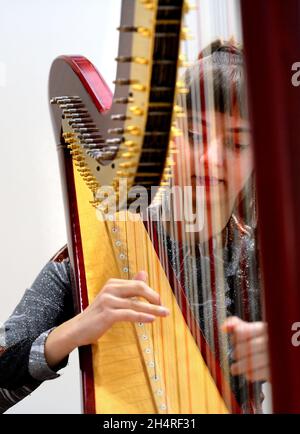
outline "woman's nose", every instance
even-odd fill
[[[201,160],[201,162],[206,164],[210,166],[218,166],[220,167],[224,165],[224,158],[225,154],[224,149],[224,144],[222,138],[215,138],[215,139],[206,144],[203,145],[202,155]]]

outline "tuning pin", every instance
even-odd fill
[[[136,91],[143,92],[147,90],[147,86],[144,85],[139,83],[135,83],[137,84],[132,84],[132,89]]]
[[[90,138],[102,138],[102,137],[99,132],[93,132],[95,133],[87,132],[89,133],[82,132],[82,133],[77,136],[81,139]]]
[[[110,138],[112,139],[108,139],[104,142],[108,145],[120,145],[122,143],[122,139],[120,138]]]
[[[77,131],[77,129],[85,127],[84,128],[94,127],[95,129],[95,124],[88,123],[84,122],[80,122],[78,119],[74,119],[74,122],[70,121],[69,122],[68,120],[69,124],[74,124],[74,131]]]
[[[75,136],[74,135],[73,133],[69,132],[64,132],[62,135],[65,139],[71,137]]]
[[[82,176],[85,181],[89,183],[93,183],[97,180],[96,179],[93,175],[85,175],[87,176]]]
[[[192,63],[188,62],[187,61],[185,55],[181,53],[178,57],[178,66],[181,67],[186,68],[192,66]]]
[[[175,105],[174,108],[174,113],[176,114],[180,114],[184,113],[184,108],[178,105]]]
[[[109,145],[109,146],[104,147],[106,148],[102,148],[106,151],[115,153],[116,152],[119,150],[119,146],[113,145]]]
[[[171,135],[173,138],[182,136],[182,130],[174,126],[172,126],[171,129]]]
[[[78,118],[72,117],[68,122],[70,126],[74,126],[78,127],[78,124],[82,125],[89,124],[94,126],[95,128],[95,124],[91,124],[92,120],[92,119],[88,117],[84,118],[82,117]]]
[[[184,107],[178,106],[180,105],[175,105],[174,108],[174,113],[177,118],[182,118],[186,117],[186,114],[183,108]]]
[[[86,107],[81,102],[75,103],[66,103],[65,99],[63,102],[63,104],[59,104],[60,108],[64,110],[74,110],[78,109]]]
[[[145,37],[149,37],[153,34],[152,33],[151,29],[144,27],[140,27],[128,26],[124,25],[117,28],[118,31],[123,32],[135,32]]]
[[[86,164],[86,162],[84,161],[77,161],[79,162],[75,162],[75,166],[81,168],[87,167]]]
[[[75,157],[76,156],[82,156],[82,152],[81,151],[77,149],[74,149],[70,151],[70,154]]]
[[[193,36],[190,32],[189,34],[189,29],[187,27],[183,27],[181,30],[181,32],[180,39],[183,40],[191,40],[195,38]]]
[[[123,171],[118,170],[116,173],[116,175],[120,177],[121,178],[127,178],[134,177],[135,175],[135,173],[128,172],[123,170]]]
[[[80,148],[78,144],[70,144],[66,146],[68,147],[67,148],[71,150],[78,150]]]
[[[80,174],[85,175],[92,173],[90,172],[92,171],[88,168],[79,168],[78,171]]]
[[[177,81],[176,84],[176,90],[178,94],[188,94],[189,92],[188,88],[186,88],[185,83],[181,81]]]
[[[153,10],[155,7],[155,2],[154,4],[153,0],[140,0],[140,1],[144,6],[146,9]]]
[[[131,112],[136,116],[142,116],[144,115],[144,111],[141,107],[135,106],[133,106],[129,108],[130,112]]]
[[[141,134],[141,129],[139,127],[132,125],[125,127],[125,133],[137,136],[140,136]]]
[[[105,140],[102,138],[92,138],[88,139],[88,138],[86,139],[82,139],[81,141],[83,145],[88,145],[97,144],[97,145],[105,143]]]
[[[84,143],[82,145],[85,150],[92,150],[97,149],[98,151],[99,147],[99,144],[95,143],[88,144]]]
[[[138,80],[128,79],[124,78],[120,78],[113,81],[114,84],[123,86],[124,85],[129,85],[127,86],[131,85],[139,83],[138,82]]]
[[[115,114],[111,115],[111,120],[119,121],[123,121],[131,119],[130,118],[123,114]]]
[[[188,2],[190,1],[184,0],[183,7],[183,11],[184,13],[188,13],[193,10],[197,10],[197,6],[196,5],[192,5]]]
[[[50,99],[50,104],[58,104],[59,102],[60,101],[64,99],[65,99],[69,98],[67,96],[63,96],[61,97],[54,97]]]
[[[127,158],[126,156],[130,153],[132,155],[138,155],[140,153],[140,149],[136,147],[137,148],[126,148],[121,146],[119,150],[124,152],[123,153],[122,155],[121,153],[121,157]]]
[[[137,27],[132,26],[128,26],[124,25],[117,28],[117,30],[121,32],[135,32],[137,31]]]
[[[84,118],[89,116],[89,114],[87,110],[82,110],[70,109],[66,109],[68,110],[63,110],[63,114],[64,114],[66,118],[70,118],[75,117],[73,118],[82,117]]]
[[[150,62],[146,58],[137,56],[131,57],[133,56],[117,56],[119,57],[115,58],[116,61],[122,63],[134,63],[142,65],[146,65]]]
[[[98,128],[81,127],[77,128],[74,128],[74,131],[79,134],[85,133],[86,132],[90,133],[94,133],[98,132]]]
[[[119,166],[122,169],[127,169],[137,167],[137,163],[133,162],[122,162],[124,163],[120,163]]]
[[[73,161],[76,163],[81,163],[85,165],[86,165],[86,163],[84,157],[78,156],[72,156]]]
[[[133,152],[135,151],[125,151],[127,152],[123,152],[121,155],[121,158],[128,159],[129,159],[135,156],[138,152],[137,151]]]
[[[51,99],[57,103],[61,103],[59,102],[66,100],[69,102],[76,101],[81,101],[81,98],[78,96],[57,96],[59,97],[54,97]]]
[[[124,133],[124,129],[122,128],[111,128],[113,129],[108,129],[108,134],[110,134],[123,135]]]
[[[80,98],[76,99],[77,98],[68,97],[64,99],[58,101],[58,103],[61,107],[62,104],[67,104],[82,105],[83,107],[83,104]]]
[[[68,137],[64,139],[67,144],[69,144],[76,143],[77,141],[76,137],[75,139],[74,136],[69,136],[71,137]]]
[[[114,103],[119,104],[127,104],[132,103],[134,102],[133,98],[129,97],[124,97],[126,98],[122,97],[124,98],[115,98],[113,101]]]

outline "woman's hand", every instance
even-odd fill
[[[49,335],[46,341],[45,348],[45,354],[48,364],[53,367],[60,363],[71,351],[77,347],[94,343],[115,323],[120,321],[141,322],[146,323],[153,322],[156,317],[166,317],[169,313],[167,308],[161,306],[159,294],[149,287],[145,282],[147,277],[145,272],[139,272],[133,280],[109,279],[94,300],[84,311],[73,318],[54,329]],[[146,301],[139,300],[141,298],[145,299]]]
[[[248,381],[252,382],[257,381],[270,381],[270,374],[268,348],[268,342],[267,325],[263,322],[246,322],[237,317],[230,317],[225,321],[221,327],[223,331],[231,334],[231,336],[233,347],[233,357],[235,361],[231,366],[231,371],[232,375],[244,375]]]

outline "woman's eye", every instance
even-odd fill
[[[226,148],[235,151],[242,151],[248,148],[249,144],[247,143],[236,142],[236,141],[229,139],[227,139],[225,143]]]

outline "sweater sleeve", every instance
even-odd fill
[[[50,262],[44,267],[30,288],[26,290],[21,300],[12,314],[0,329],[0,389],[15,390],[32,383],[37,388],[36,381],[41,382],[47,379],[58,377],[57,371],[67,364],[67,358],[55,368],[51,369],[47,364],[44,353],[44,345],[47,337],[51,330],[74,315],[72,297],[69,259],[60,263]]]

